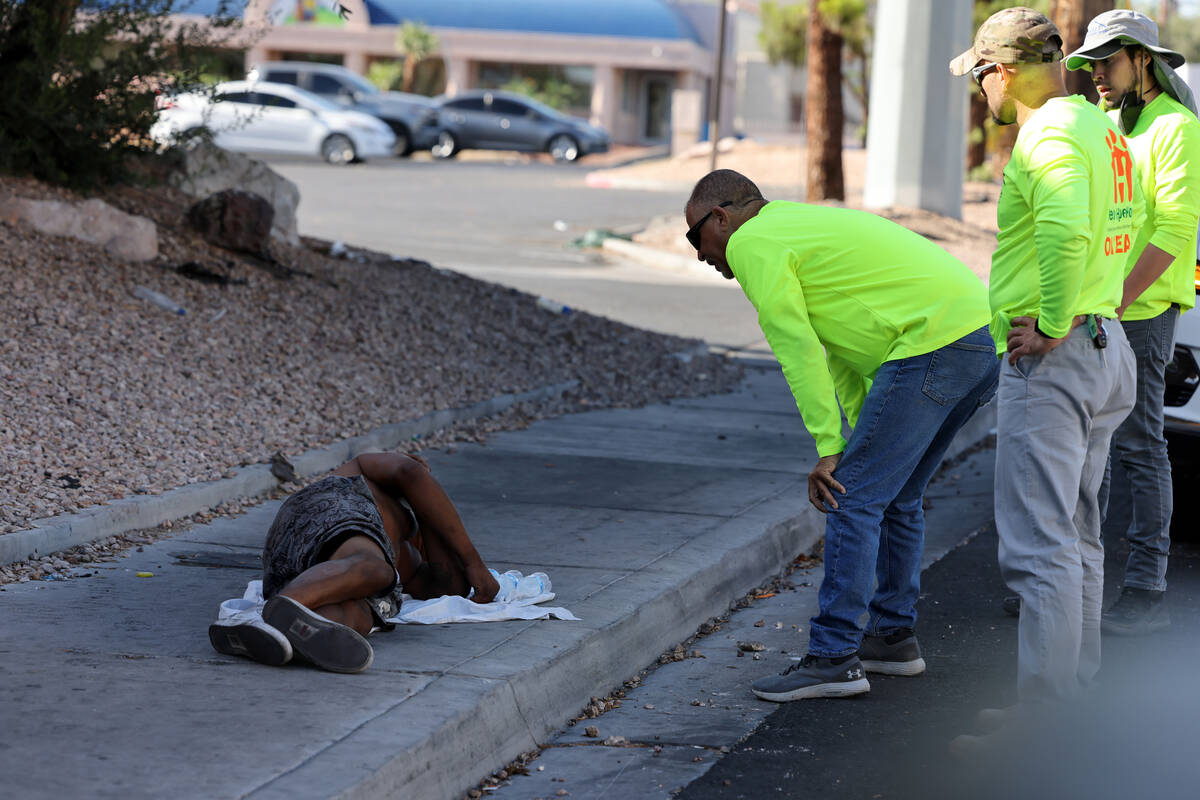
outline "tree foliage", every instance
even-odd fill
[[[399,91],[403,85],[404,66],[403,61],[395,60],[384,60],[371,63],[366,74],[367,79],[384,91]]]
[[[50,182],[86,187],[126,177],[129,155],[149,148],[147,133],[154,120],[156,95],[169,87],[196,81],[207,70],[213,49],[227,41],[240,27],[240,8],[223,7],[205,25],[169,17],[189,4],[181,0],[0,0],[0,95],[6,99],[0,106],[0,173],[31,175]]]
[[[869,94],[874,3],[867,0],[818,0],[817,6],[825,28],[842,39],[842,57],[845,63],[841,78],[846,88],[863,109],[863,122],[859,134],[865,146],[867,115],[869,107]],[[798,68],[808,61],[808,39],[810,23],[810,6],[805,3],[786,4],[772,0],[766,0],[761,7],[762,24],[758,38],[771,64],[785,63]]]
[[[785,4],[771,0],[764,0],[761,6],[761,28],[759,34],[759,40],[769,61],[775,65],[785,63],[794,67],[800,67],[806,62],[807,50],[808,6],[804,4]]]
[[[810,8],[806,3],[787,3],[775,0],[764,0],[761,6],[761,27],[758,37],[771,64],[787,63],[795,68],[806,64]],[[871,24],[873,5],[866,0],[818,0],[817,5],[826,28],[842,37],[848,56],[852,58],[865,59],[869,57],[873,29]]]
[[[516,76],[500,86],[501,90],[530,97],[558,110],[565,110],[584,101],[578,88],[567,81],[548,76],[540,80],[528,76]]]
[[[401,90],[405,92],[412,92],[417,64],[437,52],[438,46],[437,37],[424,25],[418,22],[405,21],[397,33],[396,38],[396,49],[404,55]]]

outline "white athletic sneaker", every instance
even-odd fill
[[[218,620],[209,626],[209,638],[214,649],[223,654],[247,657],[264,664],[275,666],[282,666],[292,659],[293,651],[290,643],[285,635],[264,621],[261,614],[263,606],[244,599],[232,599],[221,603]]]

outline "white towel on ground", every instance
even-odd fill
[[[522,583],[522,573],[510,571],[501,576],[492,570],[503,587],[495,602],[479,604],[463,597],[450,595],[426,600],[414,600],[408,594],[402,595],[401,613],[387,621],[396,624],[442,624],[454,622],[486,622],[512,620],[533,620],[553,618],[570,621],[580,620],[563,607],[540,607],[539,604],[555,598],[549,578],[540,572],[528,577],[541,576],[535,584],[542,591],[530,595],[529,582]],[[226,600],[221,604],[219,618],[224,619],[240,613],[260,613],[263,603],[262,580],[249,581],[242,598]],[[514,586],[510,590],[508,578]]]

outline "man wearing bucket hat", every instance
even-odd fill
[[[1124,261],[1143,211],[1126,143],[1107,117],[1080,96],[1067,96],[1060,64],[1062,39],[1052,22],[1032,9],[1018,6],[995,13],[977,30],[973,46],[950,63],[952,74],[974,76],[997,123],[1020,125],[998,205],[998,233],[990,277],[991,333],[1003,360],[999,384],[995,508],[1000,564],[1006,582],[1023,600],[1018,639],[1018,691],[1021,709],[1041,709],[1045,701],[1069,699],[1094,678],[1100,663],[1099,623],[1104,564],[1098,501],[1111,435],[1133,406],[1134,358],[1115,314],[1121,300]]]
[[[1066,68],[1091,70],[1102,104],[1126,136],[1146,202],[1147,222],[1138,232],[1126,262],[1121,324],[1135,353],[1137,365],[1137,393],[1135,409],[1116,431],[1111,444],[1129,479],[1133,514],[1126,534],[1130,547],[1121,594],[1114,606],[1102,616],[1102,630],[1116,634],[1145,634],[1169,626],[1169,616],[1162,600],[1166,587],[1172,500],[1171,466],[1163,433],[1164,372],[1172,357],[1177,316],[1195,305],[1194,269],[1200,201],[1200,123],[1189,87],[1173,70],[1184,63],[1183,55],[1159,46],[1157,26],[1149,17],[1135,11],[1115,10],[1100,14],[1090,23],[1082,46],[1066,58]],[[1101,498],[1102,511],[1106,503],[1109,479],[1107,474]]]

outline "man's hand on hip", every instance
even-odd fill
[[[1039,333],[1036,327],[1037,323],[1037,318],[1025,316],[1018,316],[1011,320],[1011,326],[1006,339],[1009,363],[1014,366],[1020,358],[1027,355],[1041,355],[1047,353],[1066,340],[1065,338],[1050,338]]]
[[[842,453],[821,457],[808,477],[808,490],[810,502],[822,513],[827,513],[829,508],[838,509],[838,504],[833,494],[834,490],[843,495],[847,493],[842,484],[833,478],[833,473],[842,458]]]

